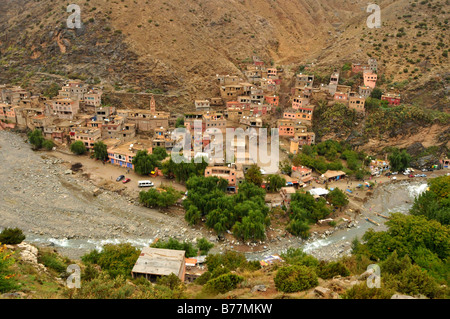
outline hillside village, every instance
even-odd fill
[[[268,66],[256,56],[246,67],[245,78],[229,74],[217,75],[214,80],[221,95],[193,101],[191,111],[180,115],[174,107],[170,112],[162,111],[157,96],[151,94],[148,108],[121,108],[108,105],[102,98],[105,93],[101,87],[92,86],[80,80],[68,80],[50,96],[35,94],[16,86],[0,85],[1,98],[0,109],[0,130],[31,132],[41,131],[44,138],[54,143],[53,149],[68,154],[72,144],[80,141],[91,156],[94,152],[95,145],[100,142],[107,147],[107,159],[96,165],[110,165],[123,168],[124,175],[136,169],[134,159],[145,151],[149,154],[158,154],[163,150],[170,155],[178,141],[172,133],[178,128],[185,127],[192,141],[191,160],[201,155],[207,163],[201,172],[203,177],[216,177],[226,181],[226,191],[233,201],[241,186],[247,193],[255,192],[244,201],[258,204],[261,193],[247,184],[249,172],[256,167],[263,176],[260,187],[268,192],[262,192],[262,200],[268,208],[257,207],[263,212],[289,209],[293,200],[296,206],[303,191],[312,195],[318,210],[324,209],[325,213],[316,216],[316,225],[304,226],[304,220],[291,218],[286,229],[276,229],[276,224],[261,231],[253,229],[249,235],[243,220],[227,226],[208,225],[208,215],[205,224],[216,232],[220,240],[224,239],[242,251],[266,248],[264,239],[273,241],[280,236],[308,238],[310,230],[316,237],[325,238],[335,230],[336,222],[340,222],[340,228],[356,227],[356,218],[367,195],[379,183],[412,178],[427,177],[427,174],[413,174],[414,168],[406,169],[407,174],[396,176],[387,157],[377,158],[364,153],[357,167],[350,169],[351,156],[356,156],[357,150],[345,149],[335,140],[317,142],[313,126],[318,105],[332,108],[336,104],[343,105],[359,119],[366,117],[366,100],[377,96],[385,108],[394,107],[402,104],[401,91],[382,92],[376,87],[380,69],[373,57],[366,62],[351,63],[351,76],[360,78],[352,86],[340,84],[340,71],[333,72],[327,84],[315,84],[313,72],[308,72],[312,66],[307,66],[296,74],[288,96],[280,100],[280,87],[285,80],[282,68]],[[217,147],[225,149],[225,140],[218,146],[215,135],[240,128],[247,129],[277,128],[280,139],[281,155],[278,174],[266,174],[257,156],[251,152],[244,141],[245,155],[232,163],[216,161],[204,156]],[[187,256],[179,250],[144,247],[131,272],[132,279],[144,278],[154,283],[173,273],[183,282],[193,282],[207,272],[204,265],[206,256]],[[328,149],[337,148],[323,169],[313,165],[304,165],[306,156],[313,146]],[[169,179],[175,177],[164,174],[163,167],[152,167],[151,174],[142,174],[142,180]],[[312,297],[340,298],[330,287],[309,291]],[[430,167],[415,167],[416,170],[449,169],[450,160],[443,153],[440,162]],[[263,267],[285,262],[277,253],[259,261]],[[186,218],[190,225],[205,221],[204,215],[192,217],[187,207]],[[339,188],[346,200],[339,204],[328,195]],[[346,166],[336,165],[336,153],[346,153]],[[359,283],[367,274],[352,278],[352,284],[339,283],[347,288]],[[182,190],[190,182],[176,178]],[[195,127],[201,122],[201,137],[196,136]],[[217,194],[218,185],[210,184],[211,194]],[[281,177],[282,184],[275,185],[273,175]],[[236,152],[243,142],[235,141],[232,146]],[[159,187],[158,193],[170,193],[169,188]],[[197,153],[195,145],[201,145],[201,152]],[[376,221],[366,218],[370,222],[379,226]],[[183,199],[189,196],[187,191]],[[131,183],[139,183],[133,179]]]

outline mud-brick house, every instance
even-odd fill
[[[73,120],[75,116],[79,113],[80,108],[78,100],[74,100],[69,98],[61,98],[63,99],[59,99],[53,100],[51,106],[53,114],[54,115],[60,119],[64,119]]]
[[[356,112],[364,114],[365,112],[365,98],[361,96],[354,96],[349,98],[349,108],[355,110]]]
[[[2,121],[10,123],[15,123],[17,122],[16,117],[16,113],[14,107],[10,104],[0,103],[0,121]]]
[[[96,128],[80,127],[75,127],[77,128],[72,128],[70,131],[75,133],[74,137],[75,141],[80,141],[84,143],[85,147],[89,150],[93,149],[94,145],[97,141],[101,140],[101,129]]]
[[[195,100],[194,104],[197,111],[209,111],[211,105],[209,100]]]
[[[367,86],[359,86],[358,90],[358,94],[363,97],[366,98],[370,97],[372,90],[373,89]]]
[[[314,75],[300,73],[296,75],[296,78],[295,87],[303,88],[306,87],[311,88],[313,87],[314,79]]]

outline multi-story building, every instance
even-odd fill
[[[84,101],[84,96],[88,91],[88,87],[84,82],[77,80],[68,80],[63,86],[61,90],[59,90],[59,94],[58,98],[65,99],[71,99],[77,101]]]
[[[84,101],[86,105],[90,106],[99,107],[101,104],[101,98],[103,93],[102,90],[98,89],[92,89],[90,90],[84,94]]]
[[[148,140],[136,140],[108,148],[108,155],[110,163],[121,167],[125,167],[130,169],[134,169],[134,165],[132,163],[133,159],[138,151],[145,150],[151,155],[153,149],[152,146],[152,141]]]
[[[225,166],[210,166],[205,169],[205,177],[215,176],[221,178],[222,178],[228,181],[228,191],[237,191],[237,180],[236,169],[234,168],[229,167]]]
[[[349,98],[349,108],[354,110],[360,113],[365,113],[365,98],[361,96],[354,96]]]
[[[97,128],[79,127],[70,128],[72,133],[74,133],[73,136],[75,141],[82,141],[88,150],[93,149],[94,144],[101,139],[101,130]]]
[[[296,78],[295,87],[303,88],[306,87],[311,88],[313,87],[314,79],[314,75],[311,75],[300,73],[296,75]]]
[[[363,75],[364,81],[364,86],[369,87],[372,89],[374,89],[376,85],[377,79],[377,74],[374,73],[370,71],[365,71]]]
[[[372,88],[365,86],[359,86],[359,90],[358,91],[359,95],[365,98],[366,98],[370,97],[372,90]]]
[[[54,115],[61,119],[67,119],[72,120],[78,113],[80,108],[79,105],[79,101],[77,100],[73,100],[69,98],[62,98],[60,99],[52,100],[51,109]]]
[[[211,105],[209,100],[195,100],[195,107],[197,111],[209,111]]]

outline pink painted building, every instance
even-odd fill
[[[364,84],[366,87],[370,87],[371,89],[375,88],[376,83],[377,79],[377,74],[373,73],[369,71],[366,72],[365,71],[363,75],[364,79]]]

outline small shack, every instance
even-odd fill
[[[173,273],[183,281],[185,280],[185,272],[186,268],[185,263],[185,251],[178,250],[144,247],[131,272],[133,278],[143,277],[152,282],[156,282],[156,279],[163,276],[167,276]]]
[[[345,178],[346,174],[345,172],[341,171],[335,171],[329,170],[320,176],[320,181],[324,182],[323,183],[335,181]]]

